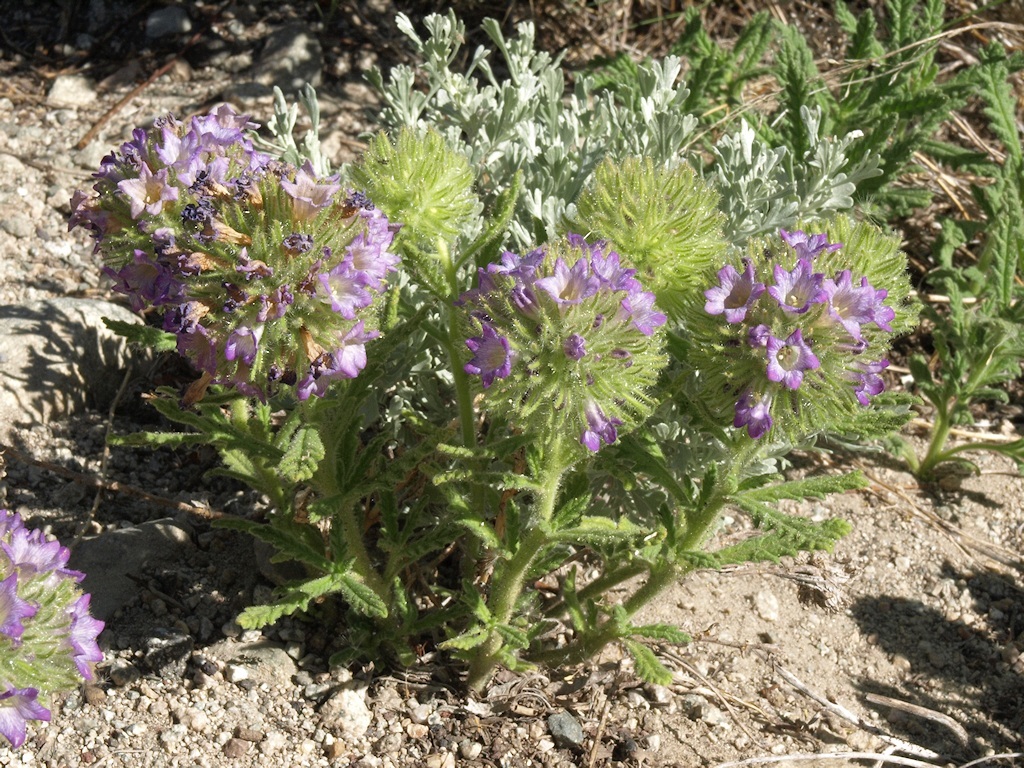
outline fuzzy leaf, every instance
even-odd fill
[[[478,647],[488,640],[489,633],[486,629],[478,627],[467,632],[439,643],[437,647],[444,650],[463,651],[468,651]]]
[[[383,618],[388,617],[388,610],[386,605],[380,597],[366,584],[351,574],[347,573],[336,575],[337,587],[351,607],[359,613],[368,617]]]
[[[290,441],[277,467],[279,475],[288,483],[297,483],[310,479],[315,473],[320,461],[324,458],[325,450],[318,431],[312,427],[303,427],[297,431]]]
[[[107,328],[116,334],[124,338],[130,343],[137,344],[153,350],[158,353],[177,351],[177,336],[165,331],[138,323],[114,320],[105,317],[101,319]]]
[[[621,641],[634,660],[636,674],[642,679],[650,683],[665,686],[670,685],[673,680],[672,673],[659,661],[654,653],[649,647],[631,639],[625,638]]]
[[[690,635],[684,632],[674,625],[665,623],[657,623],[648,625],[636,626],[632,626],[629,631],[634,635],[655,640],[661,640],[681,645],[689,643],[693,640]]]

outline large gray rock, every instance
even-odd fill
[[[56,298],[20,305],[0,306],[0,443],[6,442],[14,428],[30,428],[90,407],[105,409],[113,402],[131,358],[124,341],[106,328],[102,321],[103,317],[129,322],[142,322],[126,308],[108,302],[90,299]]]
[[[191,529],[185,524],[170,517],[108,532],[82,540],[72,552],[69,562],[70,568],[86,573],[82,586],[83,590],[91,594],[91,610],[94,616],[108,622],[116,611],[131,602],[139,593],[139,585],[133,577],[143,577],[161,565],[172,565],[183,561],[189,549],[193,547]]]
[[[238,82],[229,86],[223,94],[227,100],[245,102],[271,95],[273,86],[278,86],[287,97],[292,97],[307,83],[316,86],[320,84],[324,62],[322,46],[313,31],[300,21],[281,26],[270,34],[256,64],[253,68],[253,80],[249,82]]]
[[[257,684],[267,684],[273,687],[287,687],[292,685],[292,677],[298,672],[295,662],[288,654],[282,644],[263,639],[252,642],[238,642],[228,639],[209,646],[203,654],[224,662],[233,668],[226,676],[238,679],[251,679]],[[238,670],[245,670],[244,674]]]

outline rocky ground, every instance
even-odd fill
[[[477,701],[461,693],[457,673],[429,654],[416,670],[328,669],[325,662],[340,642],[324,626],[294,621],[244,633],[233,620],[241,608],[270,594],[272,573],[246,536],[210,527],[210,512],[244,512],[261,503],[229,483],[204,477],[214,458],[201,451],[149,452],[104,447],[106,435],[152,427],[156,418],[139,397],[168,373],[168,362],[129,358],[113,339],[96,330],[98,317],[128,312],[111,300],[84,232],[67,233],[68,199],[111,148],[160,114],[203,112],[223,98],[264,121],[271,111],[267,89],[283,59],[320,78],[327,152],[340,161],[371,122],[373,98],[359,74],[388,48],[366,31],[386,24],[387,4],[341,8],[326,19],[270,4],[190,7],[188,19],[153,4],[137,15],[90,22],[34,9],[9,13],[0,73],[0,442],[7,446],[0,465],[0,503],[75,546],[73,564],[86,572],[96,611],[108,624],[100,639],[105,655],[96,682],[54,702],[52,723],[32,725],[23,750],[0,749],[0,765],[187,766],[681,766],[794,763],[799,755],[817,755],[818,765],[852,765],[856,753],[873,753],[873,764],[1016,766],[1024,739],[1024,600],[1021,584],[1024,482],[1010,463],[982,455],[980,475],[925,489],[881,454],[805,459],[797,472],[843,471],[853,461],[871,477],[870,490],[795,508],[805,515],[843,515],[855,528],[831,556],[694,576],[665,596],[646,618],[678,624],[697,638],[690,647],[662,649],[662,659],[676,672],[671,687],[642,685],[614,650],[589,666],[529,676],[503,676]],[[1020,435],[1020,402],[977,426],[991,434]],[[64,48],[31,49],[46,25],[67,25]],[[721,535],[739,535],[743,522],[734,520]],[[87,53],[108,46],[100,67]],[[814,600],[824,583],[831,606]]]

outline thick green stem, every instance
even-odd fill
[[[527,535],[520,542],[515,554],[495,575],[492,585],[490,612],[494,623],[500,625],[508,624],[512,618],[522,592],[531,566],[544,551],[548,542],[547,524],[553,516],[560,482],[565,469],[560,448],[561,440],[557,435],[552,441],[549,455],[545,457],[545,471],[536,492],[537,498],[526,522]],[[485,686],[493,673],[503,641],[499,633],[492,629],[487,639],[478,649],[471,663],[467,683],[470,689],[478,692]]]
[[[926,477],[940,463],[949,457],[946,453],[945,448],[952,426],[952,416],[955,406],[955,400],[937,407],[935,426],[932,432],[927,452],[918,465],[916,474],[920,477]]]
[[[673,552],[666,552],[664,560],[653,565],[634,563],[605,574],[579,591],[580,599],[597,597],[618,584],[649,569],[648,579],[622,605],[628,618],[634,615],[690,568],[679,565],[675,552],[692,550],[701,546],[736,488],[741,470],[757,452],[757,445],[752,441],[746,441],[724,471],[716,475],[713,488],[703,506],[692,511],[687,520],[685,533]],[[618,639],[620,629],[612,619],[608,617],[593,631],[585,634],[576,641],[563,648],[540,652],[530,656],[531,661],[553,664],[580,662],[592,656],[608,643]]]
[[[460,362],[459,343],[464,341],[458,334],[460,324],[453,304],[461,289],[457,266],[451,255],[446,243],[438,241],[438,254],[444,265],[449,294],[445,303],[447,323],[444,345],[454,383],[462,444],[469,449],[477,446],[476,418],[469,378]],[[472,580],[475,576],[480,555],[480,541],[471,535],[464,542],[462,554],[462,581]],[[482,489],[475,482],[470,489],[470,498],[473,509],[480,510],[484,503]]]
[[[351,506],[339,511],[338,518],[342,525],[347,554],[353,558],[352,569],[373,592],[390,608],[392,602],[389,588],[375,568],[366,548],[361,522],[357,516],[355,506]]]

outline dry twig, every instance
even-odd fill
[[[886,696],[878,694],[868,693],[865,698],[869,702],[874,703],[904,712],[942,725],[951,731],[962,745],[966,746],[969,740],[969,736],[966,730],[952,718],[940,712]]]
[[[796,689],[816,702],[832,713],[889,744],[901,752],[923,758],[934,760],[945,761],[945,757],[934,751],[892,736],[876,726],[867,723],[857,715],[840,704],[829,700],[824,696],[810,688],[784,667],[776,661],[773,666],[778,675]]]

